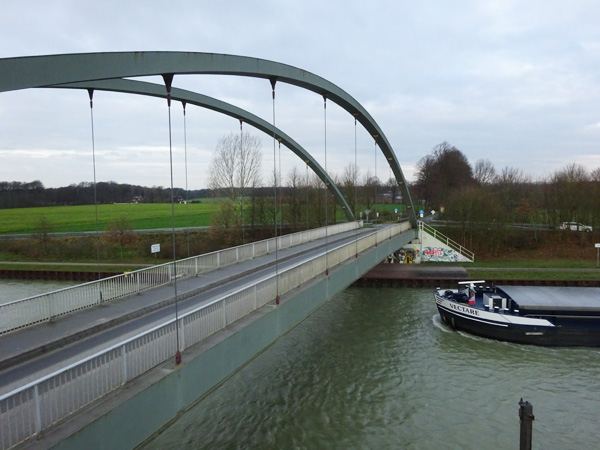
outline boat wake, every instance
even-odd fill
[[[439,314],[435,314],[432,318],[433,325],[439,329],[444,332],[451,333],[454,331],[449,327],[443,324],[443,323]]]
[[[446,333],[457,333],[461,336],[475,341],[487,343],[496,343],[496,341],[483,337],[478,336],[459,330],[455,330],[448,326],[443,323],[440,314],[435,314],[432,318],[433,325],[442,331]]]

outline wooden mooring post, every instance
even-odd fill
[[[532,450],[532,423],[535,418],[533,412],[533,406],[527,401],[524,402],[522,398],[519,403],[520,431],[520,450]]]

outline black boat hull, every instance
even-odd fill
[[[504,341],[525,344],[544,346],[581,346],[596,347],[600,346],[600,329],[593,327],[581,327],[574,323],[570,327],[564,324],[553,326],[522,325],[499,322],[485,317],[476,317],[468,312],[470,308],[462,308],[464,311],[456,311],[437,301],[438,311],[444,323],[455,329],[479,336]]]

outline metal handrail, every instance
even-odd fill
[[[311,230],[295,233],[210,253],[191,257],[171,262],[57,290],[0,305],[0,335],[41,323],[46,323],[58,317],[143,292],[147,290],[171,283],[174,278],[183,279],[193,277],[206,272],[275,252],[275,247],[280,250],[324,237],[326,233],[330,235],[352,230],[360,226],[361,222],[347,222]],[[174,274],[174,266],[178,268]]]
[[[419,227],[419,232],[426,232],[433,237],[438,240],[444,242],[449,247],[463,256],[471,262],[474,262],[474,253],[464,247],[445,235],[434,228],[428,225],[422,221],[418,221]]]

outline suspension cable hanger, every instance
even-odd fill
[[[242,244],[246,243],[245,242],[244,215],[243,208],[243,202],[245,185],[244,180],[245,176],[243,172],[245,167],[240,167],[240,212],[242,232]],[[240,161],[243,165],[245,159],[243,145],[243,120],[239,118],[240,128]]]
[[[170,168],[171,192],[171,208],[172,230],[173,264],[173,269],[172,278],[174,287],[175,307],[176,339],[176,350],[175,361],[176,365],[181,364],[182,358],[180,349],[179,330],[178,308],[177,277],[175,227],[174,196],[173,169],[172,146],[171,104],[171,92],[172,82],[174,74],[162,74],[165,83],[167,94],[168,116],[169,144]]]
[[[355,155],[354,167],[352,173],[353,180],[354,186],[354,209],[355,219],[356,221],[358,216],[359,216],[357,208],[358,203],[357,192],[357,185],[358,181],[357,178],[358,174],[357,165],[357,113],[354,113],[354,145]],[[355,244],[356,242],[355,251],[355,259],[359,258],[358,257],[358,225],[356,228]]]
[[[273,163],[274,185],[274,221],[275,255],[275,267],[276,289],[276,295],[275,302],[278,306],[280,302],[278,268],[278,251],[279,243],[277,229],[277,172],[276,149],[276,137],[275,126],[276,122],[275,109],[275,92],[276,78],[272,77],[270,81],[272,88],[272,99],[273,131]]]
[[[328,254],[328,196],[328,184],[326,180],[325,185],[325,244],[326,266],[325,273],[327,277],[329,275]],[[324,118],[324,169],[326,174],[328,174],[327,169],[327,115],[326,102],[327,98],[325,94],[323,94]]]
[[[184,147],[185,169],[185,187],[186,193],[185,197],[186,205],[186,219],[187,225],[186,229],[187,251],[187,256],[190,257],[190,236],[191,218],[189,212],[189,201],[188,178],[187,148],[187,138],[186,115],[186,102],[182,100],[183,114],[184,136]]]
[[[375,195],[373,205],[374,206],[376,205],[378,194],[378,188],[377,167],[377,140],[378,136],[376,133],[375,135],[373,135],[374,141],[374,145],[375,167],[375,178],[374,182],[375,190]],[[378,243],[376,239],[375,243],[375,247],[377,247]],[[374,212],[375,215],[378,212]],[[372,221],[373,223],[373,218]]]
[[[96,241],[97,270],[97,279],[101,279],[100,270],[100,254],[99,219],[98,212],[97,189],[96,169],[95,152],[95,139],[94,128],[93,105],[93,98],[94,90],[90,88],[88,92],[90,108],[91,126],[92,151],[93,161],[93,180],[94,202],[95,215]],[[102,298],[102,293],[99,292],[100,302]]]

